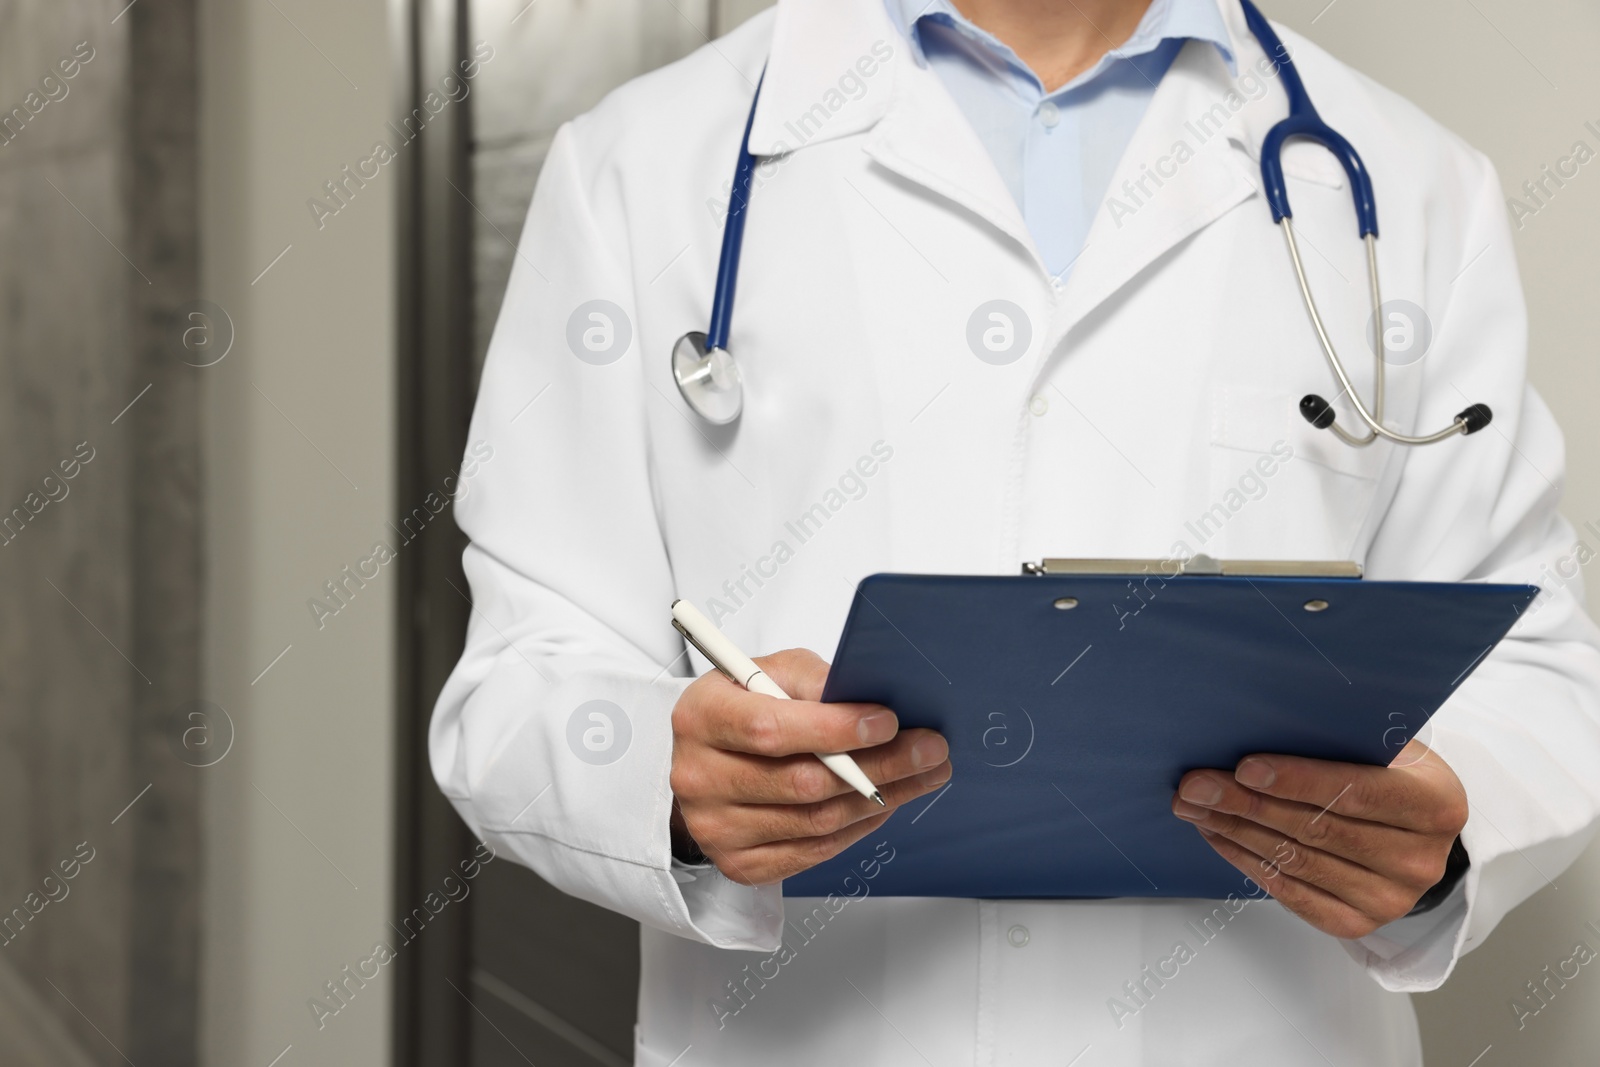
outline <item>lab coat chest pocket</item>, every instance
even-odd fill
[[[1381,441],[1360,449],[1345,444],[1329,431],[1315,429],[1298,414],[1298,395],[1259,385],[1219,384],[1212,386],[1209,469],[1212,504],[1201,521],[1206,553],[1219,558],[1304,559],[1349,559],[1375,499],[1379,479],[1393,446]]]

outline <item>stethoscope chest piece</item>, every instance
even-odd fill
[[[727,425],[737,420],[742,412],[742,381],[738,367],[730,354],[724,349],[707,349],[707,334],[697,331],[685,334],[675,345],[672,358],[672,373],[680,393],[688,405],[700,416],[715,425]]]

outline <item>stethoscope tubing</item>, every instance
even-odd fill
[[[1250,0],[1240,0],[1247,25],[1263,49],[1278,67],[1278,75],[1288,98],[1288,116],[1273,127],[1264,138],[1260,159],[1265,195],[1276,223],[1292,215],[1282,164],[1282,152],[1287,141],[1297,137],[1311,140],[1321,145],[1339,161],[1350,181],[1360,233],[1363,238],[1378,235],[1376,202],[1371,179],[1359,154],[1349,142],[1322,119],[1306,89],[1291,55],[1268,21]]]
[[[727,351],[746,220],[751,197],[756,161],[749,147],[751,132],[765,74],[764,68],[758,80],[743,135],[731,190],[728,212],[725,222],[710,324],[706,336],[706,348],[711,351]]]
[[[1380,438],[1403,445],[1427,445],[1457,434],[1471,434],[1489,424],[1493,413],[1483,404],[1470,405],[1445,429],[1426,435],[1405,435],[1383,426],[1386,367],[1376,243],[1378,235],[1377,211],[1371,178],[1357,150],[1322,119],[1309,96],[1291,54],[1252,0],[1239,0],[1248,28],[1277,67],[1289,101],[1289,115],[1272,127],[1264,138],[1259,161],[1265,196],[1276,224],[1282,229],[1302,299],[1330,369],[1368,432],[1357,437],[1338,425],[1330,404],[1318,395],[1307,395],[1300,403],[1301,414],[1317,428],[1332,430],[1339,439],[1354,447],[1365,447]],[[1332,342],[1311,289],[1295,235],[1282,158],[1285,143],[1299,137],[1321,145],[1339,161],[1350,182],[1360,237],[1365,242],[1375,348],[1374,395],[1371,409],[1363,402]],[[742,408],[742,382],[728,345],[745,228],[757,162],[750,150],[751,133],[766,73],[764,68],[756,86],[741,142],[724,228],[709,328],[705,335],[687,334],[674,348],[673,373],[683,398],[699,414],[718,425],[737,419]],[[705,390],[734,390],[719,401]]]

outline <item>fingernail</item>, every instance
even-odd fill
[[[1274,768],[1265,760],[1251,756],[1237,766],[1235,777],[1240,784],[1253,789],[1264,789],[1274,785],[1276,774]]]
[[[858,723],[858,736],[863,744],[873,745],[883,743],[893,738],[897,731],[897,720],[892,712],[885,711],[869,714],[860,719]]]
[[[925,787],[931,789],[942,785],[951,778],[953,769],[948,763],[942,767],[918,776],[918,781]]]
[[[1178,800],[1173,805],[1173,813],[1178,817],[1193,822],[1199,822],[1209,817],[1211,813],[1208,809],[1203,808]]]
[[[949,751],[947,742],[940,736],[927,736],[916,742],[911,752],[913,767],[919,770],[936,766],[945,761]]]
[[[1213,805],[1220,801],[1223,795],[1223,789],[1215,779],[1208,775],[1189,779],[1180,790],[1180,797],[1184,800],[1200,805]]]

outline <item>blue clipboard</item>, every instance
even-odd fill
[[[789,897],[850,892],[846,879],[883,839],[896,849],[872,884],[874,894],[961,898],[1223,897],[1246,889],[1244,877],[1169,810],[1181,774],[1196,767],[1231,768],[1244,756],[1259,751],[1386,766],[1502,638],[1539,592],[1534,586],[1371,581],[1354,578],[1098,573],[1007,577],[876,574],[859,583],[822,700],[879,702],[896,710],[903,727],[934,727],[949,740],[954,771],[949,787],[897,811],[881,831],[783,884]]]

